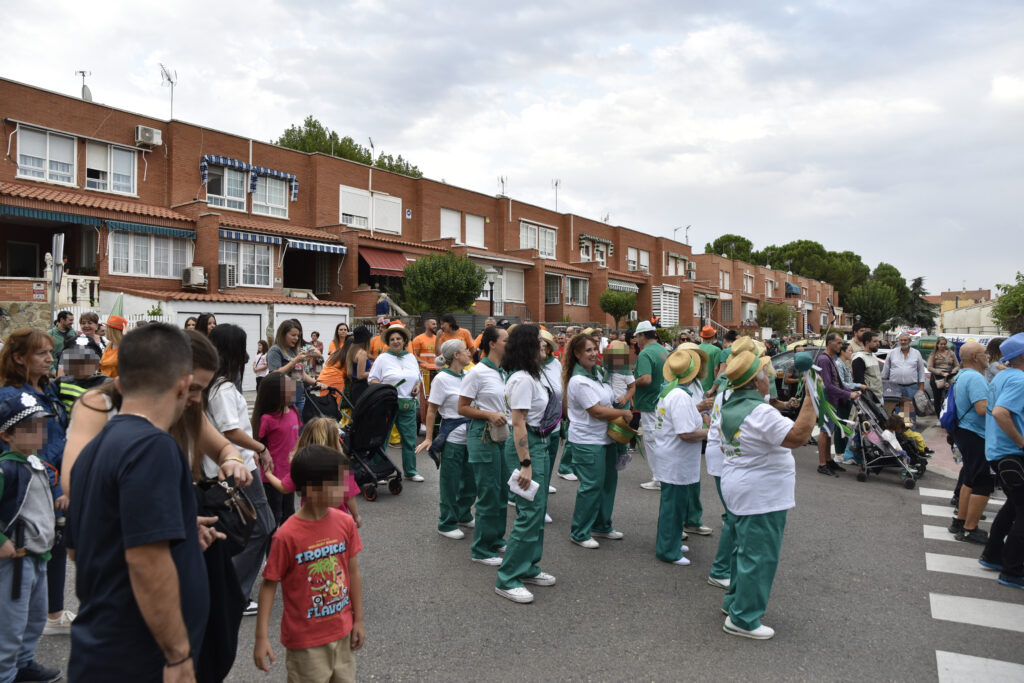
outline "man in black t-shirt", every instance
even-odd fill
[[[123,396],[120,411],[82,451],[71,473],[69,547],[76,551],[76,589],[82,605],[71,630],[70,680],[194,680],[193,660],[199,655],[210,597],[197,531],[197,512],[187,460],[167,430],[183,412],[192,378],[191,346],[183,331],[158,322],[129,332],[119,346],[118,379]]]

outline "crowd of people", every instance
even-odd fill
[[[124,317],[83,314],[77,324],[62,312],[49,332],[25,328],[9,334],[0,353],[0,590],[12,598],[0,604],[0,680],[53,681],[62,673],[34,660],[39,636],[71,633],[70,676],[77,680],[222,680],[233,667],[242,618],[256,614],[254,664],[269,671],[276,659],[268,636],[271,607],[280,588],[284,605],[280,634],[290,680],[354,680],[356,651],[364,644],[359,494],[342,445],[338,421],[306,411],[307,397],[330,398],[345,412],[375,383],[395,386],[398,402],[392,440],[401,452],[400,477],[422,483],[416,456],[428,451],[439,465],[438,535],[455,542],[471,534],[467,559],[496,569],[495,594],[519,604],[534,602],[536,587],[554,586],[557,578],[541,568],[553,475],[578,483],[566,540],[587,551],[625,537],[613,522],[619,473],[639,455],[652,474],[641,486],[660,493],[654,558],[677,566],[689,566],[687,534],[710,535],[701,504],[702,459],[725,511],[707,584],[723,590],[724,632],[765,640],[775,632],[763,623],[789,510],[795,506],[795,448],[808,444],[817,423],[818,472],[833,477],[864,460],[843,427],[860,395],[881,400],[883,379],[893,380],[908,399],[924,386],[927,367],[937,407],[956,411],[951,437],[964,457],[951,531],[961,540],[985,545],[980,562],[1008,586],[1024,588],[1024,333],[1007,339],[996,349],[966,343],[957,353],[942,339],[927,363],[903,336],[883,364],[877,360],[878,334],[859,325],[850,340],[831,332],[813,358],[826,402],[836,408],[823,419],[797,373],[777,377],[771,356],[802,347],[796,338],[760,340],[707,326],[664,343],[651,320],[616,336],[596,327],[549,332],[541,326],[490,319],[476,339],[450,315],[425,321],[421,335],[381,315],[376,329],[338,323],[325,351],[315,330],[307,341],[299,320],[283,320],[272,340],[249,340],[241,328],[206,314],[187,320],[184,330],[156,322],[131,328]],[[998,478],[1008,498],[987,535],[977,525]],[[76,561],[77,616],[63,607],[67,559]],[[248,366],[258,386],[251,412],[241,387]],[[209,489],[226,494],[235,506],[210,508]],[[917,418],[910,403],[900,437],[910,439]]]

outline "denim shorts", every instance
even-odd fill
[[[900,395],[904,398],[913,399],[918,389],[918,383],[912,383],[914,384],[903,385],[899,385]]]

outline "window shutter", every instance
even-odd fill
[[[466,224],[466,244],[472,246],[481,247],[485,247],[485,219],[481,216],[466,214],[465,218]]]
[[[443,208],[440,211],[441,224],[440,229],[440,235],[442,239],[449,238],[453,239],[457,242],[461,242],[461,220],[462,216],[461,212],[449,209]]]
[[[524,301],[524,271],[518,270],[504,268],[505,300],[509,301],[520,302]]]

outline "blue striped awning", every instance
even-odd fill
[[[0,215],[8,215],[34,219],[55,221],[85,225],[99,226],[103,223],[101,218],[73,214],[18,206],[0,205]]]
[[[632,282],[609,279],[608,282],[608,288],[614,291],[619,291],[631,293],[639,293],[639,287],[637,284]]]
[[[203,155],[200,162],[201,180],[205,186],[208,179],[208,168],[210,165],[217,166],[221,166],[244,172],[249,171],[251,167],[248,163],[232,158],[216,155]]]
[[[298,195],[298,180],[294,174],[275,170],[257,166],[252,166],[250,172],[250,193],[255,192],[257,183],[258,176],[264,176],[282,180],[288,182],[290,187],[290,199],[292,202],[297,201]]]
[[[312,241],[287,239],[288,248],[335,254],[346,254],[347,250],[346,246],[341,244],[334,244]]]
[[[225,229],[219,229],[219,237],[223,239],[235,240],[278,245],[282,244],[282,238],[278,236],[258,233],[251,233]]]
[[[791,295],[795,295],[799,296],[801,293],[801,288],[797,285],[793,283],[787,282],[785,284],[785,293],[787,296]]]
[[[109,230],[161,236],[192,239],[196,239],[196,231],[188,229],[175,228],[128,222],[108,220],[106,223]]]

